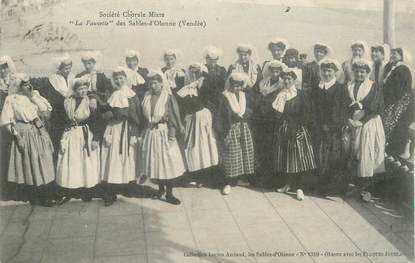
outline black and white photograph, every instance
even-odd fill
[[[415,74],[415,0],[40,0],[0,0],[0,263],[311,263],[414,263]]]

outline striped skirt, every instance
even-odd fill
[[[254,148],[252,139],[251,132],[246,122],[239,122],[232,124],[232,125],[226,137],[225,136],[222,155],[224,168],[225,168],[225,177],[235,177],[248,174],[254,174]]]
[[[275,168],[277,173],[282,173],[291,174],[307,172],[317,168],[315,155],[314,153],[310,135],[308,131],[304,126],[300,125],[297,126],[295,133],[288,129],[288,124],[285,120],[283,124],[277,132],[277,138],[275,146]]]

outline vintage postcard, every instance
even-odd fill
[[[0,263],[94,263],[103,262],[171,263],[198,262],[215,263],[270,262],[391,263],[414,262],[415,72],[411,54],[415,54],[415,2],[411,0],[175,0],[0,0]]]

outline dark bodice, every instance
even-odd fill
[[[160,121],[160,123],[167,123],[168,127],[168,132],[170,137],[174,137],[180,135],[180,132],[184,130],[182,122],[178,104],[175,97],[176,96],[170,95],[169,96],[166,103],[166,109],[165,113],[163,117]],[[148,122],[147,117],[146,119],[142,113],[142,125],[143,127],[151,129],[150,123]]]
[[[104,73],[99,72],[97,73],[96,86],[96,91],[89,91],[88,94],[89,96],[94,98],[97,99],[98,105],[102,105],[106,104],[107,99],[110,97],[112,91],[112,87],[111,82],[105,75]],[[85,71],[82,72],[76,75],[77,78],[81,77],[89,73]]]
[[[129,105],[128,107],[124,108],[106,106],[104,110],[111,112],[111,119],[119,121],[123,121],[128,120],[129,125],[131,129],[130,134],[134,136],[139,136],[143,127],[143,122],[141,104],[139,97],[136,95],[128,99]]]
[[[224,89],[226,78],[227,73],[224,67],[218,65],[208,66],[208,73],[204,75],[205,79],[203,85],[199,91],[199,95],[203,104],[207,107],[212,109],[217,107],[219,98],[221,94],[220,94]]]
[[[319,88],[318,84],[313,86],[311,92],[312,106],[314,118],[314,124],[317,126],[328,125],[326,126],[334,128],[343,124],[344,120],[344,111],[342,111],[341,101],[341,97],[344,92],[345,87],[341,83],[336,82],[333,86],[328,89],[323,89]]]
[[[8,94],[8,93],[4,91],[0,91],[0,112],[1,114],[4,104],[5,100]]]
[[[147,79],[149,72],[150,71],[146,68],[142,67],[138,67],[137,71],[144,79],[146,83],[138,85],[134,85],[132,88],[138,96],[140,100],[142,100],[145,94],[145,93],[148,89],[147,83]]]
[[[313,121],[312,118],[312,111],[310,94],[308,92],[297,90],[297,96],[287,101],[286,101],[283,112],[278,112],[274,110],[274,113],[277,118],[283,121],[288,123],[288,127],[293,128],[299,126],[311,126]]]
[[[65,97],[58,92],[52,85],[49,81],[49,79],[45,77],[41,78],[31,79],[31,84],[33,85],[34,89],[38,90],[41,96],[48,100],[52,107],[52,111],[48,125],[50,129],[55,129],[60,130],[65,127],[65,123],[66,113],[64,107],[64,103]]]
[[[412,84],[412,75],[409,68],[405,65],[399,65],[394,69],[386,80],[383,87],[383,91],[384,95],[385,105],[389,105],[395,103],[401,99],[404,95],[411,92]],[[394,65],[394,64],[390,62],[385,67],[385,77],[388,75]]]
[[[214,129],[215,129],[219,137],[223,139],[229,131],[232,125],[238,122],[249,122],[252,116],[253,108],[252,101],[249,100],[246,94],[246,107],[245,114],[241,117],[232,111],[231,107],[227,99],[224,95],[221,95],[219,101],[218,109],[218,113],[213,122]]]
[[[180,104],[182,108],[182,111],[184,115],[191,114],[193,114],[203,109],[204,108],[203,105],[201,98],[198,96],[193,96],[187,95],[186,97],[182,98],[181,97]]]
[[[310,62],[304,65],[302,72],[303,74],[302,78],[303,84],[303,88],[308,89],[313,87],[319,84],[320,80],[319,71],[319,66],[317,62],[315,61],[311,62]]]
[[[186,71],[182,70],[184,74],[183,75],[183,76],[176,76],[175,78],[176,88],[172,91],[175,92],[176,92],[185,85],[185,77],[184,77],[185,72]],[[167,67],[163,67],[162,70],[163,74],[164,73],[169,69]]]
[[[364,117],[360,121],[363,123],[365,123],[374,117],[378,115],[383,115],[384,105],[383,92],[377,87],[376,83],[373,83],[367,96],[360,101],[362,105],[362,109],[365,113]],[[346,101],[343,105],[348,105],[346,110],[348,118],[352,118],[353,115],[356,110],[360,110],[357,104],[352,104],[353,102],[346,90],[345,98],[346,96]]]

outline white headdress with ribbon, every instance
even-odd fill
[[[204,58],[218,59],[222,56],[222,50],[221,50],[215,46],[208,46],[205,51],[204,54]]]
[[[269,41],[268,45],[271,44],[275,44],[282,43],[285,47],[284,52],[283,56],[284,55],[286,50],[289,48],[290,48],[289,42],[284,38],[275,37],[275,38]]]
[[[360,58],[368,60],[370,59],[370,49],[366,41],[361,40],[357,40],[353,42],[352,42],[350,46],[351,48],[356,45],[363,46],[363,48],[364,52],[363,57]]]
[[[139,51],[131,49],[127,50],[126,49],[125,56],[127,58],[131,58],[136,57],[139,61],[141,58]]]
[[[60,66],[64,64],[67,65],[72,63],[72,59],[70,55],[68,53],[64,53],[60,55],[53,58],[52,61],[52,65],[54,69],[54,70],[58,70]]]
[[[271,86],[271,79],[270,68],[277,68],[275,67],[281,68],[281,71],[284,71],[287,67],[284,63],[278,60],[273,60],[265,64],[263,71],[263,79],[260,81],[259,86],[259,90],[264,96],[269,94],[281,88],[282,86],[280,79],[278,82],[274,83]]]
[[[248,80],[247,85],[251,87],[256,83],[259,72],[258,71],[259,66],[256,62],[256,51],[254,47],[252,45],[248,44],[238,44],[237,49],[236,48],[237,53],[242,51],[249,52],[250,52],[250,56],[248,72],[246,74],[244,71],[243,66],[240,61],[238,56],[237,62],[236,60],[234,64],[233,63],[234,70],[238,72],[244,73],[248,76]]]

